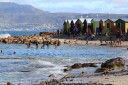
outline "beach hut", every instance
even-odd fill
[[[100,29],[100,27],[98,27],[103,25],[99,24],[100,20],[101,19],[95,18],[91,20],[91,24],[92,30],[93,33],[98,34],[101,32]]]
[[[75,26],[78,30],[78,34],[80,34],[82,32],[83,24],[81,20],[79,19],[77,19],[76,23],[75,21]]]
[[[68,20],[65,20],[63,24],[63,29],[64,29],[63,33],[66,34],[68,34],[70,31],[70,24]]]
[[[117,30],[122,30],[123,35],[125,33],[127,33],[128,27],[128,18],[123,18],[121,19],[116,20],[116,30],[119,31]]]
[[[107,33],[109,35],[115,35],[115,24],[116,26],[115,21],[118,19],[108,19],[105,21],[105,25],[102,33],[105,34]]]
[[[92,34],[93,29],[91,25],[91,22],[92,18],[85,18],[86,22],[87,22],[86,27],[86,33],[88,34]]]

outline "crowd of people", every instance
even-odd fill
[[[56,49],[58,45],[59,46],[60,46],[60,42],[59,39],[54,41],[52,44],[52,41],[49,39],[42,39],[42,44],[41,48],[44,49],[46,45],[48,49],[50,45],[54,45]],[[39,48],[39,44],[40,44],[37,40],[33,41],[30,40],[27,44],[26,42],[27,48],[30,48],[32,46],[30,45],[35,45],[37,50]]]

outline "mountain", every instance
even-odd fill
[[[45,29],[43,28],[50,29],[62,28],[64,20],[69,19],[77,19],[81,16],[84,16],[82,17],[86,18],[86,16],[94,18],[97,17],[97,13],[84,14],[78,13],[49,13],[51,12],[41,10],[33,7],[34,6],[28,5],[20,5],[15,3],[7,2],[0,2],[0,30],[32,30]],[[111,14],[110,18],[122,18],[122,17],[126,18],[128,15],[124,14]],[[108,16],[108,14],[98,14],[98,17],[101,18],[107,18]]]

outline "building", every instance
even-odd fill
[[[115,35],[116,30],[115,32],[116,29],[115,28],[116,25],[115,22],[117,19],[107,19],[105,22],[105,26],[104,26],[102,34],[106,34],[107,33],[109,35]]]
[[[116,20],[116,26],[117,32],[120,28],[121,29],[123,34],[127,33],[128,29],[128,19],[127,18],[124,18]]]

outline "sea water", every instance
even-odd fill
[[[40,44],[38,49],[37,50],[35,45],[31,45],[31,47],[29,48],[24,44],[0,44],[0,50],[2,50],[2,53],[0,53],[0,84],[5,84],[9,81],[14,83],[17,85],[18,83],[22,83],[23,85],[27,85],[28,83],[32,83],[41,80],[41,81],[46,80],[50,79],[49,78],[48,75],[53,74],[57,77],[55,78],[60,78],[67,74],[68,73],[64,73],[63,70],[65,67],[66,66],[71,65],[75,63],[90,63],[95,62],[93,63],[103,62],[108,59],[112,58],[119,57],[127,58],[128,52],[125,47],[119,47],[115,48],[103,46],[89,45],[79,45],[81,44],[67,45],[69,44],[58,46],[60,47],[55,48],[55,46],[50,46],[49,48],[45,47],[46,48],[42,49],[41,48],[42,45]],[[88,69],[83,69],[86,70]],[[15,51],[15,55],[14,53]]]

